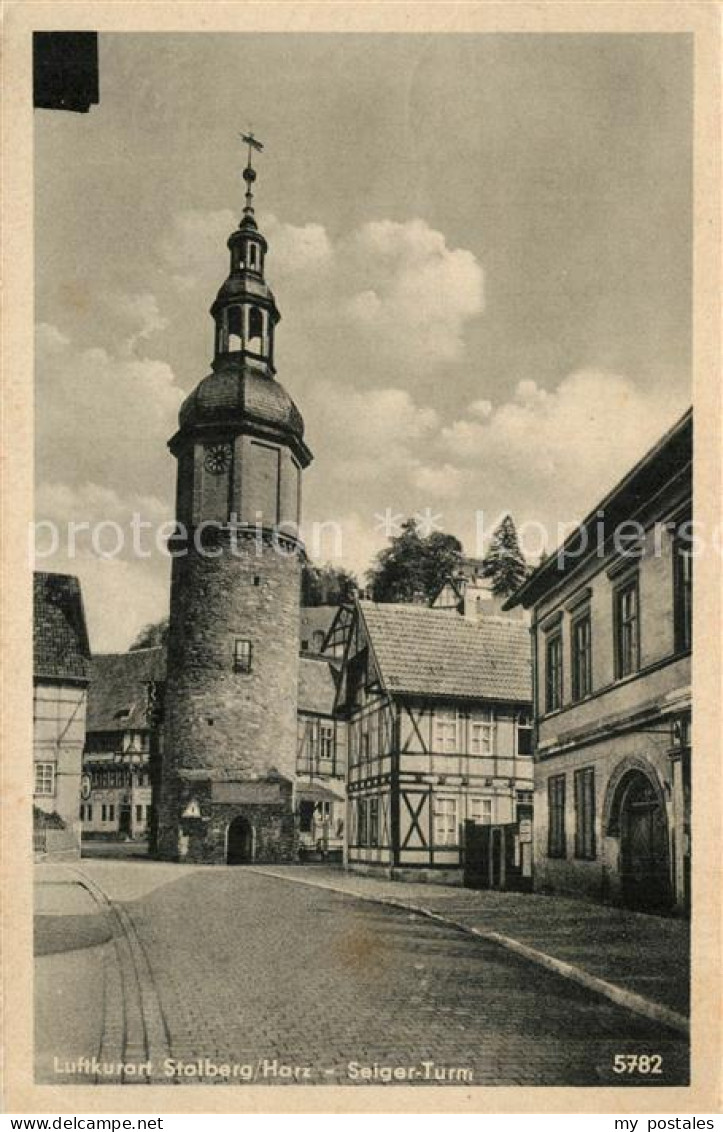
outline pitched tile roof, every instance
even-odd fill
[[[532,700],[531,647],[528,627],[518,620],[502,617],[488,617],[475,621],[467,620],[450,611],[433,609],[419,605],[382,604],[360,601],[359,606],[385,686],[390,693],[460,698],[528,702]]]
[[[34,616],[34,674],[36,678],[47,678],[86,682],[90,674],[90,651],[79,580],[73,576],[53,573],[35,572],[33,582]]]
[[[333,713],[336,691],[335,665],[329,658],[309,656],[302,654],[299,659],[299,676],[298,711],[329,715]]]
[[[148,725],[146,713],[148,704],[148,682],[165,680],[166,664],[166,650],[161,646],[117,654],[101,654],[93,656],[91,663],[91,680],[89,688],[86,727],[87,733],[145,729]]]

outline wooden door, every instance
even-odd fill
[[[667,820],[660,800],[650,781],[644,774],[636,772],[627,784],[621,807],[621,875],[623,898],[626,905],[633,908],[656,910],[669,906],[671,897],[670,892]]]

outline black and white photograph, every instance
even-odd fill
[[[25,558],[32,603],[32,783],[32,823],[33,1084],[61,1089],[122,1086],[129,1105],[142,1103],[136,1085],[233,1088],[239,1107],[250,1087],[378,1087],[468,1093],[475,1088],[667,1089],[691,1086],[691,924],[697,916],[697,822],[707,783],[694,772],[693,642],[717,664],[719,626],[698,626],[699,572],[721,557],[721,536],[694,507],[694,408],[695,37],[687,31],[398,31],[110,30],[71,20],[32,31],[34,513]]]

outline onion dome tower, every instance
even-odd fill
[[[176,532],[169,544],[173,556],[164,736],[158,804],[158,853],[165,858],[207,863],[292,860],[297,850],[292,798],[296,754],[300,581],[303,547],[299,539],[302,471],[311,463],[300,412],[275,376],[274,337],[280,314],[264,273],[268,247],[254,216],[252,151],[263,148],[251,134],[245,170],[246,201],[239,227],[229,236],[230,271],[210,310],[215,326],[213,368],[181,405],[178,430],[168,445],[177,462]]]

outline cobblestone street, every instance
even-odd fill
[[[683,1084],[687,1078],[687,1041],[497,947],[415,914],[239,869],[181,867],[141,861],[83,861],[78,873],[93,893],[99,915],[112,924],[116,957],[107,943],[73,944],[71,916],[67,916],[66,951],[83,945],[87,954],[104,950],[107,983],[102,996],[95,980],[83,1009],[111,1023],[115,995],[125,1019],[112,1038],[105,1034],[102,1056],[150,1062],[154,1083],[229,1083],[208,1066],[236,1065],[236,1084],[252,1073],[256,1082],[379,1083],[380,1077],[362,1076],[362,1066],[378,1074],[397,1067],[416,1068],[401,1084],[445,1081],[451,1084],[510,1085]],[[44,1032],[37,1035],[38,1080],[78,1080],[74,1059],[98,1054],[98,1049],[56,1046],[58,1027],[49,1023],[53,1007],[43,1002]],[[618,1075],[612,1070],[615,1053],[661,1056],[659,1075]],[[51,982],[49,966],[64,957],[40,947],[38,993]],[[139,1018],[133,1016],[137,991]],[[164,1078],[164,1061],[172,1074]]]

